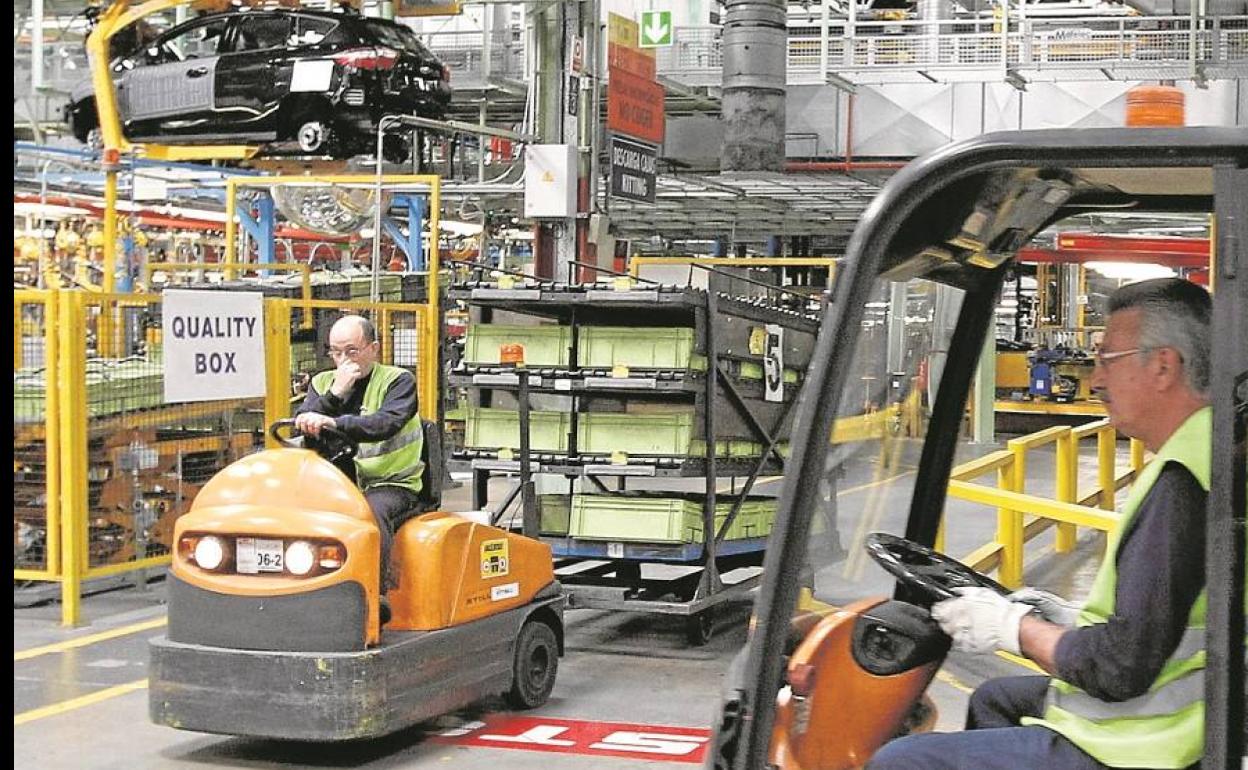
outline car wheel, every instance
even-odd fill
[[[404,138],[397,136],[390,135],[383,138],[383,160],[392,163],[398,164],[403,163],[408,160],[410,153],[409,143]]]
[[[714,608],[709,608],[700,612],[685,616],[685,630],[687,642],[694,646],[704,646],[708,644],[714,633]]]
[[[309,119],[300,123],[295,135],[296,141],[301,152],[309,154],[327,154],[332,135],[332,131],[325,121],[318,119]]]
[[[520,709],[533,709],[545,703],[554,687],[558,665],[558,643],[555,632],[550,626],[539,620],[529,620],[522,627],[516,643],[512,686],[504,698],[512,707]]]
[[[84,142],[88,149],[94,151],[98,151],[102,150],[104,146],[104,142],[102,133],[102,129],[97,126],[89,130],[87,134]]]

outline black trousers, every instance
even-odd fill
[[[391,565],[391,553],[394,535],[402,524],[419,512],[419,496],[407,488],[394,486],[377,486],[369,489],[364,492],[381,534],[380,560],[381,590],[383,594],[398,585],[398,577]]]
[[[1016,676],[988,680],[972,693],[968,708],[966,732],[917,734],[898,739],[884,746],[867,765],[867,770],[924,770],[949,769],[1012,770],[1061,768],[1065,770],[1101,770],[1105,767],[1058,733],[1041,726],[1018,726],[1023,716],[1041,716],[1049,678],[1045,676]]]

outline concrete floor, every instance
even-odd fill
[[[270,768],[315,767],[390,768],[404,767],[552,769],[557,768],[692,767],[688,761],[664,761],[639,752],[633,758],[456,745],[435,737],[440,733],[479,720],[506,716],[501,699],[379,740],[325,747],[197,734],[156,726],[147,721],[146,640],[164,632],[157,624],[165,615],[161,582],[146,590],[117,590],[85,598],[83,627],[62,629],[56,603],[14,610],[14,767],[53,770],[64,768]],[[745,643],[749,604],[735,604],[726,609],[708,646],[688,647],[680,617],[586,610],[567,613],[567,649],[550,702],[523,717],[601,722],[692,728],[688,735],[705,735],[717,706],[721,681],[731,659]],[[1019,666],[991,656],[968,657],[953,655],[928,691],[940,710],[938,730],[960,729],[969,690],[987,677],[1025,672]],[[1087,587],[1102,551],[1100,537],[1085,534],[1075,555],[1056,557],[1039,543],[1026,575],[1029,583],[1076,597]],[[1029,465],[1029,491],[1052,488],[1051,458],[1040,452]],[[989,537],[992,516],[978,516],[984,523],[957,537],[981,543]],[[466,502],[467,488],[453,491],[447,507]],[[111,631],[143,627],[148,628],[101,640]]]

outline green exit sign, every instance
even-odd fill
[[[673,30],[670,11],[642,11],[641,16],[640,31],[640,46],[644,48],[671,46]]]

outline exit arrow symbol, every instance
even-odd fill
[[[643,29],[646,38],[646,42],[652,45],[663,42],[667,38],[668,32],[668,26],[663,19],[663,14],[655,14],[650,16],[647,24]]]

